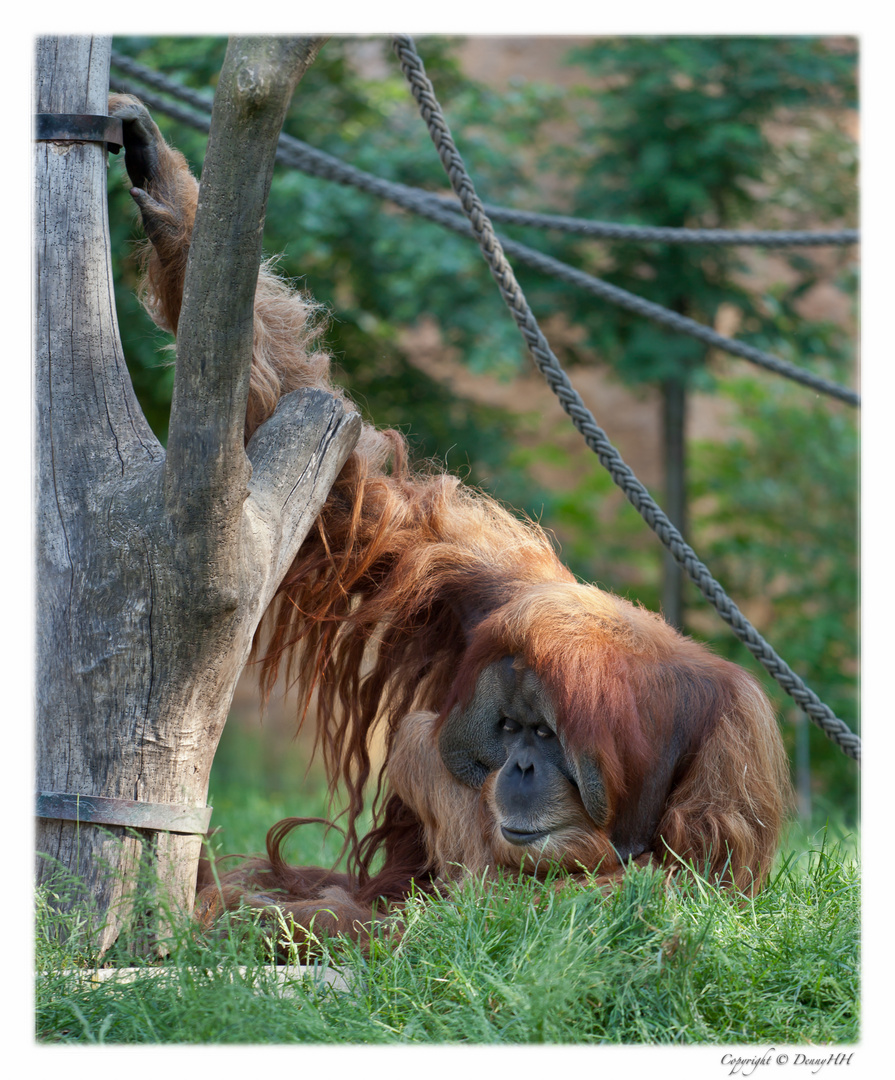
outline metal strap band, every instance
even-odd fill
[[[94,824],[104,824],[166,832],[204,835],[208,830],[213,807],[198,807],[174,804],[160,804],[104,797],[52,792],[37,792],[36,817],[65,820]]]
[[[102,115],[88,114],[54,114],[40,113],[35,115],[35,141],[68,141],[105,143],[110,151],[117,154],[123,145],[123,131],[121,119]]]

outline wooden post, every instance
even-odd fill
[[[58,864],[79,876],[96,907],[102,950],[116,938],[128,909],[135,869],[156,871],[179,905],[192,906],[200,838],[191,832],[205,807],[211,763],[257,624],[360,434],[360,418],[322,391],[290,393],[245,450],[242,437],[252,345],[252,306],[261,250],[261,233],[277,138],[293,89],[323,43],[320,39],[251,38],[231,40],[218,90],[182,310],[168,452],[157,442],[139,408],[125,366],[114,309],[106,201],[106,151],[102,143],[35,142],[36,392],[37,789],[44,797],[37,824],[38,881],[47,879]],[[37,113],[106,114],[110,39],[72,37],[37,40],[35,105]],[[107,822],[128,811],[128,801],[150,806],[135,829]]]
[[[664,380],[661,387],[662,403],[662,440],[665,476],[665,494],[664,509],[669,518],[685,538],[687,534],[686,451],[686,420],[687,390],[686,375]],[[677,629],[683,630],[685,608],[684,591],[685,578],[683,572],[669,551],[663,550],[663,562],[661,608],[664,618]]]

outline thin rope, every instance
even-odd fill
[[[788,361],[743,342],[725,337],[710,327],[568,265],[547,255],[505,238],[500,239],[504,251],[533,267],[587,291],[615,305],[667,328],[749,361],[765,369],[854,406],[860,406],[860,396],[854,390],[820,376]]]
[[[411,37],[402,35],[394,37],[394,48],[452,186],[472,226],[492,274],[540,370],[578,430],[625,495],[722,618],[771,675],[835,744],[855,760],[860,760],[860,740],[783,661],[734,604],[620,456],[572,386],[539,327],[514,276],[455,145]]]
[[[515,241],[502,239],[503,249],[519,261],[589,292],[597,297],[672,330],[695,339],[856,407],[861,398],[855,391],[765,351],[723,335],[711,328]],[[390,182],[364,172],[285,134],[281,134],[276,157],[279,162],[314,176],[352,186],[393,202],[466,237],[475,237],[459,206],[452,201],[406,185]],[[135,74],[142,80],[210,114],[211,104],[202,95],[113,52],[112,62],[115,66]],[[202,131],[208,132],[209,120],[177,107],[116,77],[111,83],[115,89],[142,97],[146,104]]]
[[[849,246],[860,242],[859,231],[854,229],[832,230],[826,231],[697,229],[627,225],[566,216],[522,211],[483,202],[483,207],[491,219],[507,224],[560,231],[608,241],[696,245],[780,247],[801,246]],[[462,214],[462,209],[452,203],[448,203],[452,211]]]
[[[617,224],[568,216],[523,211],[485,203],[484,208],[492,220],[514,225],[561,231],[606,240],[643,243],[668,243],[766,247],[852,245],[860,242],[859,230],[853,229],[814,231],[790,230],[779,231],[672,228]],[[122,54],[113,51],[111,65],[204,111],[211,106],[202,94],[182,85]],[[463,215],[462,208],[453,202],[419,189],[407,189],[417,191],[422,198],[439,204],[453,214]],[[293,140],[306,153],[313,155],[320,152],[298,140]],[[308,172],[319,176],[310,158]]]

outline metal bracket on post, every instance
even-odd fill
[[[84,142],[100,142],[105,144],[111,153],[118,154],[123,144],[123,126],[120,118],[93,114],[68,114],[40,113],[35,115],[35,141]]]
[[[66,820],[89,824],[106,824],[153,831],[205,836],[208,831],[213,808],[173,804],[160,804],[105,797],[53,792],[37,792],[36,816],[40,818]]]

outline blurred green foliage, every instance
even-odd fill
[[[852,226],[856,201],[856,148],[839,118],[856,103],[856,44],[848,38],[639,38],[583,40],[568,58],[581,80],[572,90],[520,79],[497,91],[462,73],[457,40],[434,36],[416,42],[481,197],[487,202],[641,224],[700,227],[802,228]],[[329,339],[342,380],[371,419],[405,431],[419,456],[438,458],[556,531],[573,571],[653,606],[657,605],[661,548],[595,461],[581,462],[545,439],[534,420],[456,397],[445,384],[415,367],[402,347],[402,333],[427,317],[469,369],[509,377],[527,363],[521,340],[474,245],[359,191],[277,168],[266,217],[265,249],[283,253],[280,267],[335,313]],[[721,367],[705,348],[519,266],[516,272],[534,310],[585,331],[555,347],[563,363],[602,364],[631,385],[684,377],[696,389],[717,389],[715,372],[733,370],[739,378],[723,385],[736,417],[729,440],[698,446],[691,455],[691,543],[797,672],[850,724],[856,724],[857,422],[847,409],[734,364]],[[849,328],[800,319],[797,305],[819,281],[855,293],[853,250],[756,256],[739,249],[613,244],[526,229],[506,229],[518,239],[712,326],[723,306],[737,314],[738,337],[841,381],[853,381],[854,349]],[[333,38],[303,79],[286,119],[285,131],[381,177],[444,192],[444,173],[385,39]],[[132,299],[136,273],[127,256],[135,217],[118,167],[109,180],[114,269],[123,343],[139,398],[154,429],[164,439],[173,378],[164,339]],[[226,46],[222,38],[115,38],[115,48],[193,88],[212,93]],[[813,731],[812,762],[817,786],[840,805],[854,806],[856,767]],[[205,137],[159,115],[162,132],[201,170]],[[719,631],[702,631],[753,671],[757,666],[716,619]],[[568,475],[568,484],[548,488],[533,479],[535,465],[546,462]],[[613,419],[597,414],[611,436]]]
[[[839,52],[822,39],[763,37],[602,39],[577,48],[571,55],[602,87],[581,89],[570,102],[580,135],[561,155],[576,178],[571,209],[575,215],[617,222],[692,228],[814,227],[854,213],[855,161],[851,140],[832,126],[824,132],[849,159],[825,173],[826,184],[794,212],[778,202],[777,175],[779,155],[772,123],[814,127],[817,110],[850,108],[856,101],[855,51]],[[641,296],[712,326],[722,304],[735,305],[742,317],[739,338],[774,350],[780,342],[763,297],[744,276],[750,270],[741,248],[680,245],[595,245],[567,239],[558,254]],[[634,382],[673,378],[711,387],[705,346],[616,308],[595,308],[590,297],[571,292],[571,318],[588,330],[588,342],[624,379]],[[824,342],[810,341],[799,352],[799,363],[842,378]],[[818,275],[812,261],[799,254],[788,258],[799,282],[791,301],[814,285]],[[813,164],[803,160],[797,183],[813,171]]]

